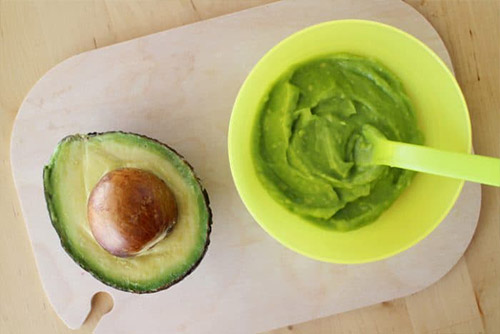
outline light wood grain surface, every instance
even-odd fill
[[[77,53],[265,3],[270,0],[246,1],[173,0],[165,1],[18,1],[0,0],[0,218],[0,333],[71,333],[52,310],[40,284],[34,259],[11,175],[9,152],[11,128],[20,103],[33,84],[52,66]],[[478,229],[469,249],[453,270],[437,283],[421,292],[405,298],[302,324],[293,324],[272,333],[494,333],[500,332],[500,190],[490,187],[483,187],[483,201]],[[456,75],[468,102],[472,123],[476,153],[500,157],[500,2],[491,0],[446,1],[442,0],[406,0],[433,24],[445,42],[454,64]],[[110,309],[110,303],[105,295],[98,295],[93,302],[93,310],[80,332],[89,334],[101,315]]]

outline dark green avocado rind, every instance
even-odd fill
[[[90,133],[86,135],[77,134],[68,136],[62,139],[57,146],[49,162],[44,168],[43,172],[44,190],[47,206],[52,224],[58,235],[62,246],[68,255],[81,267],[103,283],[107,285],[123,291],[138,293],[151,293],[166,289],[180,281],[192,272],[199,264],[206,253],[210,240],[210,236],[212,221],[212,213],[210,207],[208,194],[201,184],[192,167],[183,157],[173,149],[166,145],[156,140],[143,135],[119,131],[111,131],[100,133]],[[84,140],[94,137],[108,135],[116,136],[119,139],[132,141],[132,143],[139,144],[164,156],[187,180],[195,180],[192,185],[199,191],[198,202],[199,209],[202,214],[200,219],[206,223],[206,232],[204,244],[200,248],[200,253],[196,253],[191,257],[195,258],[190,265],[183,267],[184,271],[167,276],[162,279],[149,282],[149,284],[120,281],[108,276],[105,272],[95,270],[88,262],[83,254],[74,250],[63,226],[57,215],[57,206],[53,198],[53,185],[52,172],[57,161],[62,147],[69,142],[76,140]]]

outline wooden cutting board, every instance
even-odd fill
[[[412,34],[426,43],[451,67],[449,56],[439,36],[427,21],[411,7],[397,0],[312,1],[292,0],[277,3],[159,33],[72,57],[49,71],[33,88],[21,106],[14,126],[11,156],[15,180],[43,285],[56,312],[72,328],[78,328],[89,311],[91,297],[98,291],[107,291],[114,299],[114,308],[98,325],[95,333],[253,333],[361,307],[414,293],[441,278],[463,254],[474,232],[480,208],[480,186],[467,183],[454,208],[443,222],[431,235],[414,247],[388,260],[362,265],[336,265],[317,262],[294,253],[271,239],[251,218],[238,197],[231,178],[227,156],[227,128],[233,102],[240,86],[249,71],[262,55],[284,37],[307,26],[332,19],[355,18],[370,19],[394,25]],[[121,129],[144,134],[174,146],[193,165],[210,195],[214,217],[212,242],[205,258],[193,274],[168,290],[150,295],[136,295],[115,290],[104,285],[85,272],[64,253],[46,212],[42,183],[42,169],[60,139],[68,134]]]

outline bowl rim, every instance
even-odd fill
[[[400,35],[416,44],[430,55],[444,71],[445,75],[450,81],[457,93],[460,100],[460,104],[464,106],[466,126],[467,145],[466,151],[470,153],[472,149],[472,130],[469,111],[464,95],[452,71],[436,53],[432,49],[419,39],[407,32],[391,25],[372,20],[358,19],[341,19],[322,22],[306,27],[287,36],[267,51],[251,69],[239,90],[233,106],[228,129],[228,155],[230,166],[231,174],[239,196],[248,211],[254,220],[273,238],[281,244],[293,251],[312,259],[324,262],[343,264],[360,264],[378,261],[392,257],[414,246],[424,239],[436,229],[446,217],[455,205],[465,183],[464,179],[459,181],[446,209],[442,211],[441,215],[423,233],[413,240],[389,252],[374,256],[368,256],[362,259],[356,260],[348,260],[331,256],[324,256],[304,251],[299,247],[293,245],[287,240],[282,239],[279,235],[267,227],[265,223],[259,221],[253,211],[250,207],[246,198],[245,191],[242,187],[240,179],[245,176],[239,174],[235,167],[238,154],[237,149],[233,144],[236,130],[234,126],[236,115],[241,108],[241,102],[243,93],[255,75],[256,69],[269,58],[279,51],[282,45],[304,34],[312,33],[311,31],[322,29],[328,26],[342,24],[360,24],[369,25],[388,30]]]

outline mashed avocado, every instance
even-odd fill
[[[417,127],[414,111],[401,83],[395,75],[379,63],[371,59],[345,54],[334,54],[301,64],[284,75],[271,89],[263,104],[254,129],[254,161],[260,180],[276,200],[290,210],[312,221],[337,230],[350,230],[358,228],[373,221],[394,202],[411,181],[414,172],[383,166],[363,166],[355,164],[352,151],[360,139],[362,126],[368,124],[376,128],[391,140],[418,144],[422,143],[422,137]]]

